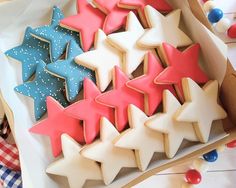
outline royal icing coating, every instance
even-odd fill
[[[129,117],[129,124],[131,128],[122,133],[115,141],[115,146],[123,148],[132,149],[136,150],[135,151],[136,158],[138,165],[139,169],[143,171],[146,170],[155,152],[164,152],[164,141],[163,136],[162,134],[152,130],[144,125],[145,122],[149,119],[145,114],[145,113],[135,106],[131,104],[129,107],[128,111]]]
[[[176,120],[178,121],[193,122],[196,133],[200,141],[204,143],[208,142],[212,124],[213,121],[223,119],[227,117],[227,115],[223,108],[218,104],[218,98],[219,86],[217,81],[210,81],[202,88],[198,86],[199,85],[189,78],[184,78],[182,82],[184,94],[186,102],[178,110],[175,115]]]
[[[134,71],[136,70],[139,65],[143,62],[145,54],[152,49],[150,48],[143,48],[137,45],[137,42],[142,35],[144,34],[145,30],[142,26],[137,18],[133,12],[129,12],[127,19],[126,30],[125,32],[122,32],[111,34],[108,37],[109,42],[118,48],[123,54],[123,64],[124,70],[127,75],[129,75]]]
[[[157,58],[153,53],[149,52],[145,57],[144,64],[144,74],[141,76],[127,82],[127,86],[139,92],[144,94],[144,99],[145,113],[150,116],[154,113],[159,105],[162,101],[162,94],[165,89],[169,90],[173,93],[175,93],[173,87],[166,85],[159,85],[154,83],[154,80],[157,76],[159,74],[163,71],[163,68],[160,62]]]
[[[144,99],[143,95],[136,91],[128,87],[127,86],[126,84],[129,79],[120,69],[119,67],[115,67],[114,69],[113,80],[113,90],[105,92],[96,98],[96,101],[106,106],[115,108],[115,125],[118,131],[120,131],[124,130],[127,125],[128,121],[128,105],[131,104],[135,105],[142,110],[144,109]]]
[[[139,42],[138,40],[139,45],[146,47],[153,48],[159,47],[163,42],[166,42],[171,44],[176,47],[188,46],[192,43],[191,39],[181,30],[180,31],[179,26],[181,11],[180,9],[173,11],[166,16],[164,16],[159,12],[152,7],[148,5],[145,8],[145,13],[150,29],[148,29],[140,39]]]
[[[108,34],[113,32],[125,26],[126,20],[126,18],[129,12],[129,10],[123,9],[117,6],[117,5],[120,0],[92,0],[93,4],[101,10],[106,14],[107,14],[104,22],[103,27],[104,32]]]
[[[75,63],[74,58],[80,54],[84,53],[83,52],[79,46],[75,41],[70,41],[67,46],[66,55],[65,60],[59,60],[46,66],[46,70],[55,75],[61,78],[65,79],[66,85],[66,90],[67,100],[70,101],[74,101],[77,97],[79,92],[82,88],[83,81],[86,77],[94,81],[95,83],[95,77],[94,73],[90,70],[82,66]]]
[[[79,34],[77,33],[64,28],[60,27],[59,23],[64,17],[63,13],[62,12],[57,6],[53,7],[53,12],[51,21],[50,25],[48,25],[42,26],[32,30],[31,33],[34,37],[38,38],[50,44],[50,57],[52,62],[53,62],[59,59],[63,54],[66,48],[67,44],[70,40],[75,40],[79,45]]]
[[[165,70],[156,77],[155,82],[155,83],[160,84],[174,84],[179,96],[182,101],[184,101],[183,92],[181,81],[183,77],[188,77],[194,80],[195,82],[200,83],[205,83],[209,80],[208,79],[207,75],[202,71],[198,63],[199,61],[199,54],[200,46],[199,44],[195,44],[191,46],[182,52],[177,49],[169,44],[165,43],[163,43],[162,48],[163,53],[166,61],[166,63],[168,66]]]
[[[46,98],[47,96],[51,96],[61,103],[63,106],[67,106],[67,102],[63,94],[64,84],[62,80],[51,75],[45,70],[46,64],[42,61],[40,61],[37,65],[35,78],[33,81],[27,82],[23,84],[16,87],[15,86],[15,91],[29,97],[33,98],[34,102],[34,112],[36,120],[38,120],[43,116],[46,111]]]
[[[78,188],[83,187],[83,186],[86,182],[86,180],[102,180],[101,170],[99,166],[96,162],[91,160],[84,157],[80,154],[82,147],[74,140],[72,138],[65,134],[61,135],[62,149],[64,157],[63,158],[56,161],[49,165],[46,170],[47,173],[67,177],[70,188]]]
[[[192,123],[176,121],[173,117],[176,112],[181,106],[179,102],[171,92],[167,90],[166,89],[163,93],[163,113],[159,113],[151,117],[150,118],[145,124],[147,126],[155,131],[157,131],[163,133],[164,135],[165,142],[164,142],[166,154],[169,158],[173,158],[177,152],[180,146],[184,139],[186,139],[190,141],[198,141],[198,139],[195,133],[195,131]]]
[[[97,141],[92,144],[85,147],[82,151],[82,155],[85,157],[90,159],[101,163],[101,168],[104,181],[105,184],[108,185],[112,182],[123,167],[130,168],[137,167],[135,156],[133,151],[132,150],[115,147],[113,141],[118,135],[119,137],[119,133],[109,121],[105,118],[101,118],[100,125],[101,123],[101,134],[100,132],[101,138]]]
[[[60,23],[61,26],[75,31],[80,32],[81,45],[84,51],[88,51],[91,47],[92,46],[95,39],[95,35],[98,29],[102,28],[105,18],[105,14],[104,14],[99,10],[90,5],[87,0],[77,0],[77,14],[75,15],[70,16],[61,20]]]
[[[116,66],[122,67],[122,56],[120,52],[109,44],[107,41],[107,37],[103,31],[99,29],[96,35],[95,46],[95,50],[89,51],[80,55],[75,58],[75,62],[79,64],[95,71],[96,79],[97,84],[100,90],[103,91],[107,88],[110,83],[112,79],[112,71],[115,65]]]
[[[54,157],[55,157],[59,156],[62,150],[61,143],[61,136],[64,132],[70,136],[78,142],[83,143],[84,139],[83,130],[79,120],[73,118],[65,114],[64,109],[56,100],[51,97],[47,97],[46,103],[47,105],[47,109],[48,117],[40,122],[33,126],[29,131],[33,133],[43,135],[51,137],[50,138],[52,150]]]
[[[32,28],[28,27],[27,28],[25,32],[24,37],[22,44],[9,50],[5,52],[6,55],[19,61],[22,63],[22,80],[25,82],[29,80],[32,77],[36,70],[37,64],[40,60],[43,60],[47,64],[51,62],[50,60],[49,53],[49,47],[48,43],[43,42],[32,36],[30,34],[33,30]]]
[[[67,114],[78,119],[83,120],[83,123],[84,135],[86,143],[89,144],[94,140],[99,133],[100,131],[100,124],[99,122],[101,117],[105,117],[114,124],[114,119],[113,110],[110,108],[100,104],[95,101],[95,98],[100,95],[101,95],[101,93],[97,87],[90,79],[86,78],[84,80],[84,99],[77,102],[71,105],[67,108],[65,110]]]

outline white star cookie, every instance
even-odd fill
[[[163,112],[165,113],[159,113],[149,118],[151,119],[146,122],[145,121],[145,125],[154,130],[164,133],[165,144],[165,148],[166,154],[169,158],[173,158],[177,152],[183,140],[186,139],[192,141],[198,141],[194,128],[192,123],[182,122],[176,121],[173,117],[176,112],[181,106],[179,102],[172,93],[168,90],[164,90],[163,95]]]
[[[46,171],[48,173],[56,175],[65,176],[68,178],[68,183],[69,181],[70,188],[76,188],[83,187],[84,183],[88,180],[102,180],[102,176],[100,167],[99,166],[96,162],[89,159],[84,158],[80,153],[81,149],[81,146],[75,142],[72,138],[65,134],[63,134],[61,138],[62,140],[62,147],[64,158],[57,161],[49,165]]]
[[[184,104],[180,109],[176,112],[175,117],[177,121],[194,122],[194,128],[198,137],[200,141],[204,143],[208,142],[212,124],[213,121],[223,119],[227,117],[227,115],[223,108],[217,103],[218,97],[218,81],[211,81],[206,84],[203,89],[198,86],[199,85],[189,78],[184,78],[182,81],[183,89],[186,102]]]
[[[137,42],[142,35],[144,34],[145,30],[142,26],[137,18],[133,12],[130,12],[127,17],[126,30],[125,32],[121,32],[108,35],[108,41],[117,48],[122,51],[123,55],[123,62],[124,72],[128,75],[129,75],[134,71],[135,71],[140,64],[141,64],[144,59],[145,54],[151,49],[149,48],[143,48],[137,45]]]
[[[119,133],[111,123],[107,119],[103,117],[100,122],[101,126],[101,140],[97,141],[90,145],[89,145],[82,150],[82,155],[87,158],[94,160],[101,163],[102,174],[104,179],[104,183],[107,185],[111,183],[115,178],[119,172],[123,167],[137,167],[135,156],[133,151],[128,149],[119,148],[114,146],[113,141],[118,135],[119,137]]]
[[[75,58],[75,62],[79,64],[95,71],[97,84],[100,90],[103,91],[107,88],[112,79],[112,71],[114,66],[118,66],[122,68],[122,55],[119,51],[110,45],[107,41],[107,37],[103,31],[99,29],[97,33],[96,32],[95,42],[94,46],[95,50],[89,51],[82,54],[81,54]]]
[[[146,170],[155,152],[164,152],[164,142],[163,135],[160,133],[152,130],[144,125],[144,124],[148,119],[144,112],[143,112],[138,108],[135,106],[131,104],[128,109],[129,120],[129,124],[131,128],[122,133],[115,141],[115,146],[123,148],[132,149],[134,149],[138,166],[142,171]]]
[[[154,48],[158,47],[164,42],[168,43],[175,47],[180,47],[190,45],[192,42],[190,38],[181,30],[179,28],[179,24],[180,20],[181,10],[178,9],[170,13],[166,16],[164,16],[159,12],[151,6],[147,5],[145,8],[145,14],[147,18],[148,24],[151,29],[148,29],[140,39],[138,42],[141,46]]]

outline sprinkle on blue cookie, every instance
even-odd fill
[[[36,71],[37,63],[41,60],[42,60],[46,63],[50,63],[49,50],[49,44],[38,39],[29,34],[33,31],[32,28],[28,27],[25,32],[24,38],[22,44],[5,52],[6,55],[19,61],[22,63],[22,78],[24,82],[29,80],[35,72]]]
[[[64,16],[62,12],[58,7],[54,7],[53,9],[53,13],[51,23],[52,24],[48,25],[42,26],[35,29],[31,32],[31,34],[40,39],[44,41],[45,41],[49,42],[50,46],[50,55],[52,62],[56,61],[57,60],[62,56],[66,49],[67,43],[71,40],[75,40],[79,45],[79,33],[74,32],[70,30],[60,27],[59,22],[60,24],[60,20],[64,18]]]
[[[36,75],[34,81],[28,82],[25,83],[14,88],[16,89],[14,90],[26,96],[30,97],[34,99],[34,111],[36,120],[38,120],[43,116],[46,111],[46,96],[50,96],[54,98],[58,101],[64,106],[68,106],[65,98],[63,94],[64,84],[64,82],[60,79],[55,77],[50,74],[45,70],[46,64],[42,61],[41,61],[37,64]]]
[[[72,40],[67,46],[66,55],[65,60],[59,60],[46,66],[46,70],[55,75],[66,80],[66,89],[67,97],[68,101],[74,101],[78,95],[79,92],[82,88],[84,78],[88,78],[94,81],[95,83],[95,79],[94,72],[82,66],[75,63],[74,58],[79,55],[83,53],[83,52],[79,46],[76,42]]]

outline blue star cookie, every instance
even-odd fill
[[[50,57],[52,62],[53,62],[59,59],[63,54],[66,48],[67,44],[70,40],[74,40],[79,44],[80,39],[79,38],[79,33],[63,28],[59,26],[60,20],[61,20],[65,17],[64,16],[62,12],[57,6],[53,7],[53,13],[50,25],[47,25],[39,27],[33,30],[31,33],[35,37],[47,42],[50,44]]]
[[[59,78],[57,78],[50,74],[45,70],[46,64],[42,61],[40,61],[37,66],[35,78],[33,81],[25,83],[14,88],[16,89],[14,90],[26,96],[30,97],[34,99],[34,111],[36,120],[38,120],[43,116],[46,111],[46,100],[47,96],[50,96],[54,98],[58,101],[64,106],[68,106],[65,98],[63,94],[64,82]]]
[[[35,72],[36,71],[37,63],[41,60],[42,60],[46,63],[50,63],[49,51],[49,47],[48,43],[41,41],[38,39],[29,34],[33,31],[31,27],[27,27],[22,44],[5,52],[6,55],[19,61],[22,63],[22,78],[24,82],[29,80]]]
[[[79,55],[83,53],[83,52],[78,44],[73,40],[67,45],[65,60],[59,60],[46,66],[46,70],[50,72],[50,73],[66,80],[66,92],[68,101],[74,101],[78,95],[78,94],[82,87],[84,78],[88,78],[94,81],[95,83],[95,79],[94,72],[82,66],[75,63],[74,58]]]

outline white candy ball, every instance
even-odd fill
[[[207,13],[211,11],[212,9],[216,8],[216,6],[215,2],[210,0],[210,1],[205,2],[203,6],[204,11]]]
[[[194,168],[200,172],[204,173],[205,172],[209,169],[209,165],[208,162],[203,159],[199,158],[195,160],[194,159],[193,166]]]
[[[194,186],[195,185],[191,184],[185,182],[182,184],[182,188],[194,188]]]
[[[224,33],[230,28],[231,24],[230,20],[227,18],[222,18],[219,22],[215,24],[215,28],[217,32],[218,31],[220,33]]]

